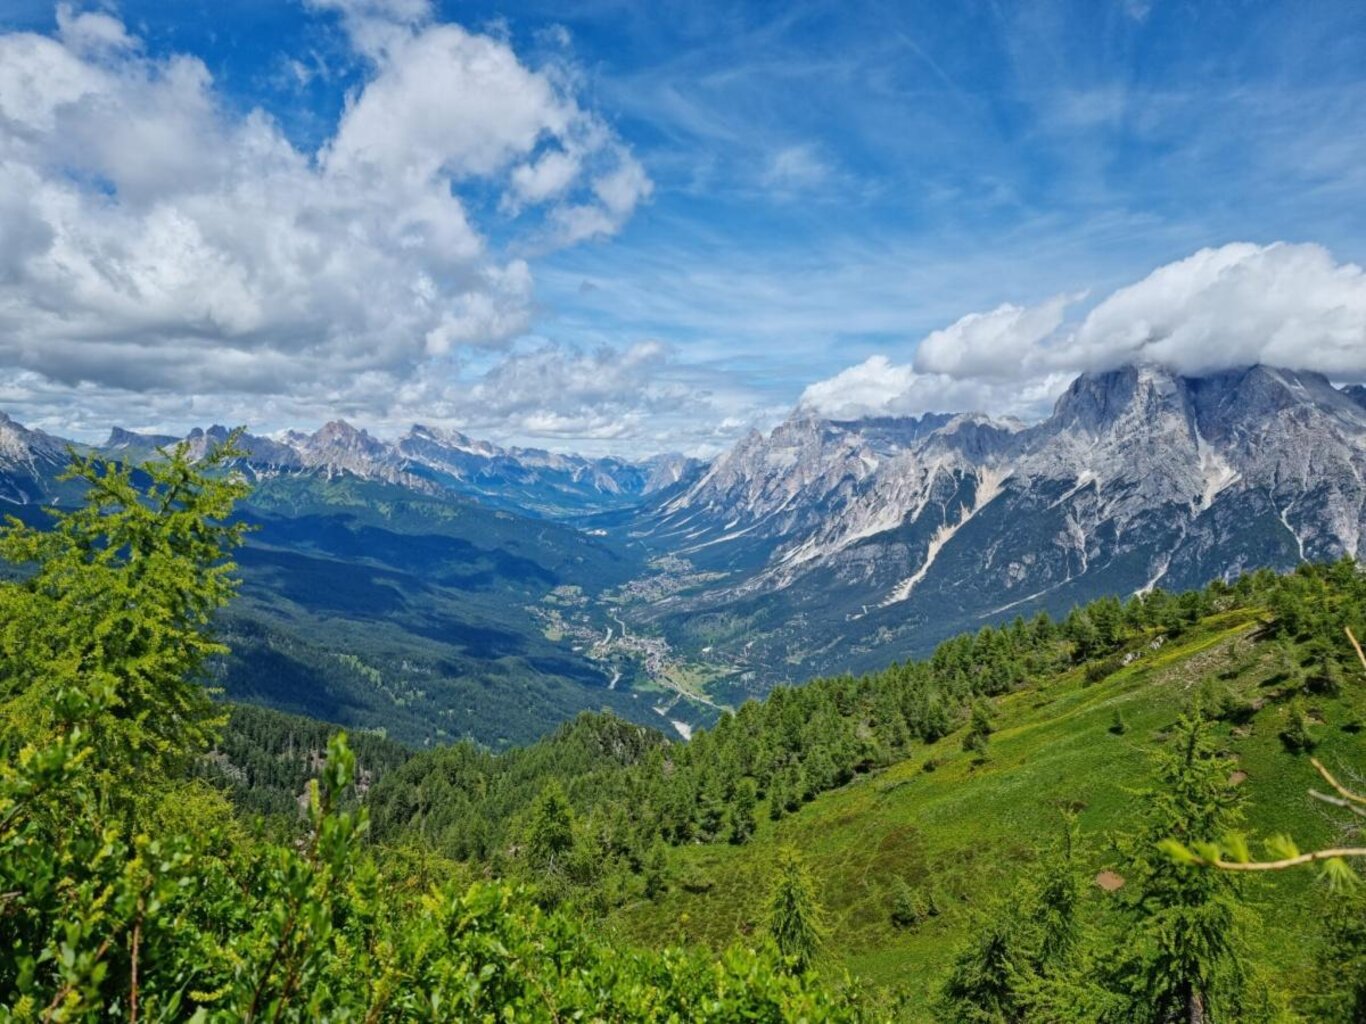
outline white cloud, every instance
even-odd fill
[[[1159,267],[1144,279],[1109,294],[1076,323],[1065,322],[1066,311],[1082,297],[1062,294],[1032,308],[1006,304],[986,313],[970,314],[924,338],[906,364],[878,354],[806,389],[800,404],[835,418],[973,410],[1029,416],[1041,413],[1077,372],[1109,370],[1129,363],[1154,363],[1191,377],[1259,363],[1322,373],[1336,380],[1366,380],[1366,272],[1353,263],[1338,263],[1319,245],[1232,243]]]
[[[653,186],[641,165],[623,150],[617,153],[616,167],[593,180],[592,190],[607,211],[620,221],[629,216],[640,202],[651,194]]]
[[[830,378],[810,385],[804,390],[799,405],[836,419],[851,419],[869,416],[892,415],[914,392],[920,379],[910,365],[894,365],[886,355],[873,355],[863,362],[850,367]]]
[[[519,165],[512,172],[512,197],[521,202],[541,202],[562,194],[576,178],[580,169],[580,162],[576,157],[562,150],[545,151],[537,160]]]
[[[504,359],[458,397],[466,414],[490,424],[517,423],[528,435],[615,438],[632,435],[651,412],[666,413],[687,402],[686,388],[662,382],[659,378],[669,359],[668,349],[659,342],[644,341],[619,350],[604,347],[586,354],[552,344]]]
[[[592,180],[591,187],[594,201],[562,204],[552,210],[549,218],[551,225],[550,240],[554,245],[567,246],[591,239],[616,234],[630,217],[638,205],[649,197],[654,185],[639,163],[624,150],[618,149],[607,167]]]
[[[443,177],[456,181],[499,173],[520,156],[531,153],[541,139],[568,135],[585,117],[572,98],[561,94],[549,77],[524,66],[504,41],[470,33],[454,24],[440,24],[401,35],[378,56],[379,72],[347,107],[337,133],[324,154],[328,171],[388,183],[409,180],[425,184]]]
[[[58,3],[56,10],[58,34],[64,44],[75,53],[86,54],[135,49],[139,48],[139,42],[128,34],[123,24],[111,15],[100,12],[76,12],[69,3]]]
[[[1239,243],[1201,250],[1187,258],[1158,268],[1139,282],[1114,292],[1091,311],[1077,330],[1064,340],[1054,358],[1060,365],[1080,369],[1104,369],[1135,361],[1155,362],[1192,375],[1259,363],[1321,372],[1335,378],[1366,378],[1366,273],[1354,263],[1337,263],[1326,249],[1318,245],[1277,243],[1265,246]]]
[[[113,16],[59,7],[57,34],[0,33],[0,367],[89,397],[89,389],[205,396],[231,408],[234,395],[274,396],[301,406],[324,397],[382,417],[406,383],[440,381],[464,349],[506,345],[531,328],[535,313],[532,267],[495,249],[462,197],[464,186],[507,195],[501,235],[561,244],[618,231],[651,188],[648,176],[602,119],[579,103],[567,69],[524,64],[505,40],[436,21],[426,0],[314,0],[313,7],[338,14],[366,69],[333,134],[316,154],[301,150],[263,110],[239,113],[221,94],[205,64],[192,54],[151,57]],[[563,217],[596,217],[592,231],[565,234]]]
[[[798,406],[836,420],[889,416],[916,416],[929,412],[984,411],[997,416],[1034,417],[1065,388],[1071,377],[1066,374],[1046,374],[1037,378],[1023,377],[1014,379],[969,377],[956,377],[947,373],[921,372],[909,364],[896,364],[884,355],[875,355],[826,380],[807,386]]]
[[[955,378],[1018,379],[1022,369],[1035,360],[1043,342],[1052,336],[1062,324],[1066,309],[1081,299],[1081,295],[1060,295],[1032,308],[1004,304],[989,312],[968,314],[946,328],[932,332],[917,346],[914,367],[923,372],[943,374]]]

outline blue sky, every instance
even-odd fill
[[[215,129],[228,134],[259,113],[305,158],[337,145],[349,101],[417,59],[414,39],[450,23],[502,49],[580,119],[447,183],[484,254],[467,266],[433,258],[432,280],[502,273],[489,292],[502,313],[484,335],[462,326],[415,354],[373,323],[346,325],[347,348],[290,347],[271,336],[331,330],[322,298],[306,318],[212,314],[164,311],[153,351],[125,344],[138,316],[100,340],[98,327],[80,325],[80,345],[60,334],[80,317],[51,312],[85,291],[44,298],[42,317],[28,309],[45,278],[32,275],[0,297],[0,358],[17,376],[0,400],[17,417],[79,434],[118,420],[165,428],[240,416],[262,429],[315,424],[334,412],[391,432],[412,419],[431,419],[501,439],[591,450],[715,449],[752,424],[769,425],[821,381],[843,380],[831,410],[902,411],[981,404],[1036,414],[1069,373],[1094,364],[1035,352],[1116,350],[1084,323],[1114,292],[1203,249],[1247,241],[1256,247],[1225,263],[1248,276],[1242,295],[1283,288],[1317,294],[1320,279],[1346,285],[1308,309],[1264,309],[1253,330],[1336,318],[1279,348],[1312,351],[1307,365],[1345,379],[1359,375],[1349,353],[1366,345],[1355,318],[1362,295],[1349,265],[1366,259],[1366,15],[1360,5],[1116,0],[1025,3],[443,3],[425,10],[419,0],[163,2],[67,9],[64,38],[52,4],[12,0],[0,14],[0,32],[59,37],[89,65],[157,82],[177,55],[197,59],[208,74]],[[1021,340],[1014,317],[991,341],[943,335],[939,347],[997,345],[980,363],[943,376],[944,362],[916,366],[917,344],[970,315],[1042,307],[1063,295],[1062,314]],[[509,174],[558,145],[587,151],[573,209],[604,224],[583,237],[563,231],[570,198],[510,203]],[[72,25],[84,10],[117,19],[130,40],[95,51]],[[134,193],[113,171],[62,165],[66,181],[96,182],[111,203]],[[1327,258],[1284,261],[1260,248],[1280,241],[1323,246]],[[1184,297],[1180,310],[1142,311],[1155,322],[1210,315],[1212,299]],[[597,181],[639,168],[624,200],[593,199]],[[1176,327],[1167,332],[1241,359],[1240,343]],[[381,22],[404,34],[402,47],[372,42]],[[485,294],[464,283],[442,295],[468,305]],[[319,384],[328,362],[346,366],[353,379]],[[993,372],[992,354],[1022,363],[1018,375]],[[119,108],[162,104],[140,87]],[[239,388],[232,366],[268,365]],[[152,217],[153,204],[126,200],[128,217]],[[399,146],[428,144],[412,132],[385,135]],[[501,99],[467,94],[450,101],[475,106]],[[210,365],[203,351],[232,352],[233,361]],[[202,209],[202,178],[184,209]],[[27,155],[49,175],[55,158]]]

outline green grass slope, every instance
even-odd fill
[[[1304,844],[1329,840],[1333,823],[1306,794],[1317,778],[1306,756],[1290,754],[1279,737],[1289,713],[1281,694],[1285,668],[1275,647],[1262,637],[1263,615],[1248,608],[1209,617],[1168,645],[1134,644],[1141,656],[1106,675],[1086,666],[995,700],[997,726],[984,764],[962,749],[963,728],[930,745],[922,745],[907,759],[829,792],[776,823],[761,813],[757,835],[746,845],[692,845],[673,851],[673,885],[658,900],[633,902],[615,911],[611,923],[630,938],[654,943],[675,939],[723,945],[760,928],[772,867],[782,844],[798,847],[811,868],[830,916],[829,963],[876,984],[905,986],[922,1006],[942,982],[978,911],[1010,895],[1038,848],[1059,836],[1060,807],[1076,808],[1092,871],[1124,870],[1107,838],[1135,823],[1152,753],[1192,697],[1202,691],[1242,710],[1217,723],[1217,734],[1246,777],[1236,781],[1249,797],[1248,832],[1256,837],[1288,831]],[[1292,992],[1305,988],[1321,897],[1308,873],[1275,875],[1254,890],[1272,924],[1257,934],[1258,956]],[[1363,739],[1355,730],[1366,715],[1366,674],[1355,670],[1340,697],[1306,696],[1319,756],[1330,766],[1363,767]],[[932,897],[940,912],[912,928],[894,928],[889,914],[898,877]],[[1101,916],[1114,897],[1093,884],[1088,896]],[[1122,734],[1111,730],[1118,710],[1127,726]],[[1296,653],[1307,665],[1313,654],[1302,645]]]

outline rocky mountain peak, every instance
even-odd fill
[[[38,430],[28,428],[0,412],[0,501],[22,504],[43,500],[48,496],[52,476],[59,472],[67,463],[67,442]]]
[[[109,450],[123,450],[131,448],[153,448],[173,445],[181,439],[170,435],[151,434],[134,431],[118,426],[112,427],[103,447]]]
[[[434,427],[422,424],[414,424],[398,443],[399,450],[405,450],[411,446],[432,446],[491,458],[507,454],[504,449],[485,440],[476,440],[456,430]]]
[[[1056,403],[1049,425],[1058,430],[1078,430],[1091,435],[1105,434],[1120,426],[1131,426],[1154,417],[1186,415],[1184,390],[1177,375],[1155,365],[1128,365],[1119,368],[1100,372],[1087,372],[1077,377]]]
[[[363,429],[358,429],[341,418],[327,423],[311,436],[310,440],[314,446],[322,448],[335,448],[353,452],[381,453],[386,447],[384,443],[372,437]]]
[[[4,413],[0,413],[0,462],[30,463],[37,459],[61,458],[64,452],[66,443],[39,430],[27,428]]]

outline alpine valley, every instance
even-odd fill
[[[227,696],[424,743],[470,737],[496,748],[527,741],[580,711],[606,708],[637,722],[672,726],[680,735],[778,684],[872,669],[927,652],[950,635],[1043,610],[1056,613],[1104,595],[1199,587],[1211,579],[1358,554],[1366,521],[1366,390],[1336,387],[1321,375],[1259,366],[1200,378],[1141,364],[1079,376],[1043,421],[1029,424],[979,413],[833,422],[800,407],[767,435],[755,431],[709,464],[672,454],[640,462],[507,448],[421,425],[389,442],[337,421],[316,432],[242,437],[239,467],[255,487],[242,512],[255,531],[239,556],[244,592],[222,624],[234,656],[218,670]],[[0,498],[26,522],[43,520],[41,506],[80,498],[60,479],[67,443],[0,415]],[[217,425],[180,439],[113,428],[99,452],[134,464],[183,439],[196,455],[228,437]]]

